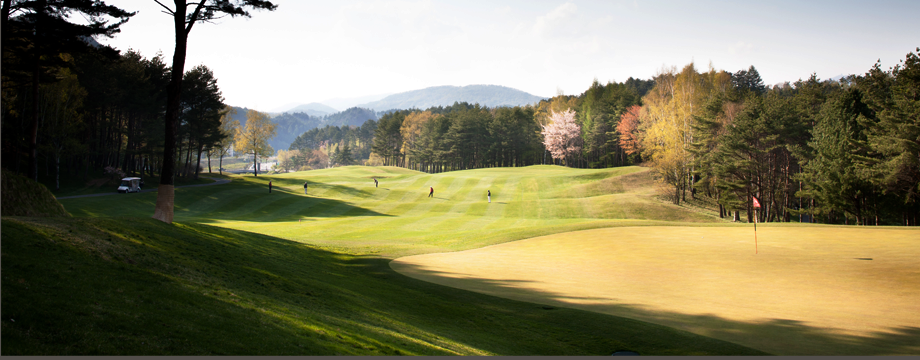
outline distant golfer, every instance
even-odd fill
[[[268,186],[269,193],[271,193],[272,187],[272,183],[273,182],[269,181]]]
[[[434,193],[433,187],[430,187],[430,191],[428,197],[432,197],[433,195],[433,191]]]
[[[378,186],[378,180],[375,178],[374,177],[375,188],[379,187]]]
[[[491,203],[491,194],[490,190],[487,190],[487,194],[488,202]]]
[[[308,188],[308,184],[306,181],[304,184],[305,196],[307,193]]]

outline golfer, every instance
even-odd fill
[[[271,193],[272,186],[272,182],[270,181],[269,180],[268,187],[269,193]]]
[[[378,180],[375,178],[374,177],[375,188],[379,187],[378,186]]]
[[[307,193],[308,188],[308,184],[306,181],[304,184],[305,196]]]
[[[432,197],[433,195],[433,191],[434,193],[433,187],[430,187],[430,191],[428,197]]]
[[[488,202],[491,203],[491,194],[490,190],[487,190],[487,194]]]

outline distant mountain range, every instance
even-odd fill
[[[520,106],[536,103],[545,98],[507,87],[494,85],[470,85],[468,86],[439,86],[389,95],[376,95],[346,99],[340,98],[327,100],[322,103],[313,103],[297,105],[293,103],[275,109],[270,113],[273,122],[277,124],[277,135],[269,142],[275,150],[286,150],[297,136],[314,128],[328,126],[361,126],[366,120],[378,120],[384,111],[399,109],[425,109],[438,106],[449,106],[457,102],[477,103],[486,107],[511,106]],[[233,107],[238,111],[234,118],[240,121],[241,126],[245,126],[247,108]],[[337,104],[354,104],[357,100],[370,101],[356,106],[352,106],[344,111],[337,110],[330,102]]]
[[[396,109],[409,109],[413,108],[422,109],[437,106],[449,106],[456,102],[466,102],[472,104],[477,103],[486,107],[511,106],[521,106],[536,103],[547,97],[536,96],[513,88],[495,85],[469,85],[467,86],[438,86],[390,95],[380,100],[358,105],[357,107],[382,111]]]

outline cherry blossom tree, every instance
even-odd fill
[[[553,111],[551,114],[549,124],[541,126],[543,129],[541,133],[544,137],[543,143],[554,159],[565,161],[571,154],[581,150],[582,139],[580,135],[581,131],[580,126],[575,123],[575,111],[569,109],[560,113]]]

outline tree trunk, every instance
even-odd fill
[[[201,153],[203,149],[203,144],[199,143],[197,154],[197,160],[195,170],[195,180],[199,179],[199,173],[201,157]],[[210,171],[210,167],[209,165],[209,169]]]
[[[60,190],[60,153],[61,149],[59,147],[55,153],[56,176],[55,177],[55,190]]]
[[[35,60],[32,77],[32,120],[29,135],[29,177],[37,182],[38,165],[37,154],[37,141],[39,122],[39,85],[40,63],[40,57],[38,49],[34,49],[35,53],[34,62]],[[39,41],[36,36],[36,46]]]
[[[192,143],[191,136],[188,141],[188,146],[186,152],[186,157],[183,168],[183,176],[184,178],[188,178],[190,174],[190,168],[189,170],[190,160],[190,156],[192,152]]]
[[[174,18],[174,27],[176,44],[173,59],[173,65],[171,71],[171,79],[167,88],[167,102],[163,162],[163,168],[161,172],[156,205],[153,218],[171,224],[173,220],[174,210],[174,199],[176,135],[178,129],[179,111],[179,104],[186,52],[188,34],[185,29],[186,11],[186,2],[177,0]]]

